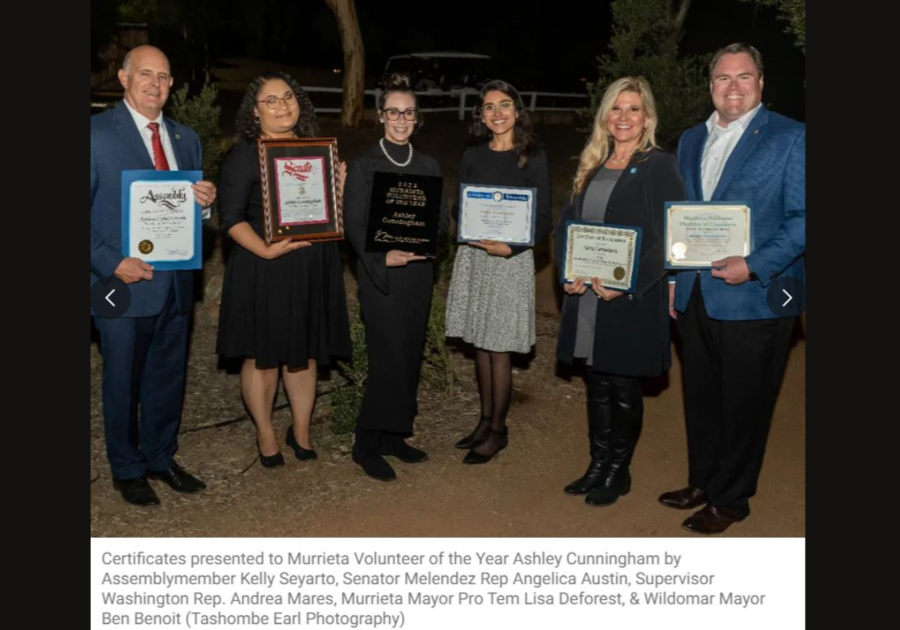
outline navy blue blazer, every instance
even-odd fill
[[[734,286],[712,276],[710,270],[700,272],[701,289],[706,309],[711,318],[723,320],[750,320],[797,316],[802,313],[805,300],[802,291],[784,312],[776,314],[769,307],[766,299],[767,287],[780,276],[796,277],[804,287],[805,219],[806,192],[805,169],[805,125],[770,111],[761,106],[728,159],[711,201],[747,201],[751,207],[755,246],[746,260],[759,279]],[[703,199],[701,179],[701,161],[709,130],[704,122],[686,131],[680,139],[678,150],[679,169],[685,184],[688,200],[699,201]],[[682,313],[685,309],[698,271],[685,270],[676,275],[675,308]]]
[[[101,277],[110,277],[124,257],[121,245],[121,171],[126,170],[154,170],[154,165],[131,114],[123,103],[112,110],[91,117],[91,287]],[[172,284],[175,284],[178,311],[184,313],[191,309],[193,297],[193,274],[189,271],[154,271],[154,279],[130,284],[131,304],[124,317],[142,317],[158,315],[162,310]],[[180,170],[202,170],[202,156],[200,140],[193,130],[166,117],[165,122]]]

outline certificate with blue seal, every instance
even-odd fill
[[[536,221],[536,188],[522,188],[501,186],[477,185],[460,183],[460,205],[458,235],[457,241],[461,243],[486,240],[502,242],[512,245],[533,246]]]

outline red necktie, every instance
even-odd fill
[[[152,133],[152,144],[154,165],[156,170],[167,171],[170,169],[165,153],[162,146],[160,133],[159,130],[159,123],[153,122],[147,123]]]

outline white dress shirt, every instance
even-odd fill
[[[701,165],[701,173],[703,197],[704,201],[710,200],[722,175],[725,166],[730,156],[750,122],[759,110],[761,103],[759,105],[725,127],[719,126],[719,113],[714,111],[706,123],[709,133],[704,149]]]

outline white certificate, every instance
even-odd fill
[[[325,159],[321,157],[274,158],[274,165],[277,170],[277,207],[280,226],[286,226],[325,223],[329,222],[329,211],[326,192],[327,183],[325,168]]]
[[[599,278],[604,287],[627,292],[633,291],[636,282],[638,267],[637,263],[640,252],[640,229],[609,225],[569,221],[566,225],[566,246],[562,273],[564,282],[570,282],[579,278],[586,279]]]
[[[191,180],[171,180],[159,181],[137,180],[129,184],[129,234],[127,255],[149,262],[184,261],[194,258],[197,226],[196,206]]]
[[[666,268],[696,268],[711,267],[712,262],[731,256],[747,256],[751,251],[752,244],[751,223],[751,210],[749,206],[740,202],[727,204],[702,202],[693,203],[681,202],[668,202],[666,208]]]
[[[458,241],[463,242],[483,240],[490,240],[519,245],[533,245],[534,234],[536,189],[473,185],[461,183],[459,229]]]

